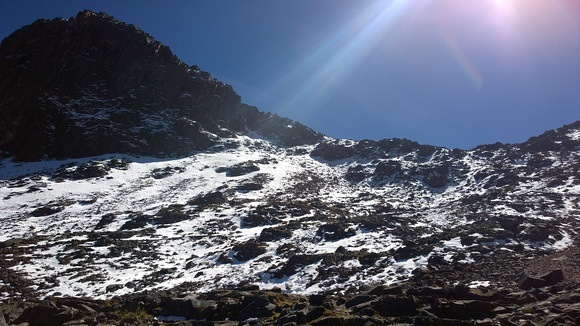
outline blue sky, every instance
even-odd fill
[[[135,25],[170,47],[179,58],[190,65],[198,65],[218,79],[233,86],[245,103],[294,119],[332,137],[358,139],[407,138],[425,144],[468,149],[480,144],[497,142],[517,142],[580,119],[580,0],[417,0],[367,1],[327,0],[169,1],[45,1],[1,0],[0,5],[0,39],[39,18],[70,17],[84,9],[103,11],[119,19]]]

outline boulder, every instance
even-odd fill
[[[161,309],[158,315],[163,316],[182,316],[188,319],[194,319],[198,320],[211,318],[214,312],[217,308],[217,302],[210,300],[204,300],[199,298],[195,295],[191,295],[183,298],[165,298],[161,303]]]
[[[344,304],[346,308],[351,308],[358,305],[372,301],[378,297],[371,295],[359,295],[352,298],[345,302],[345,304]]]
[[[240,261],[246,261],[250,259],[254,258],[266,252],[266,247],[264,244],[252,239],[245,242],[236,244],[232,249],[234,253],[233,257]]]
[[[226,173],[226,176],[231,177],[233,177],[245,175],[250,173],[255,172],[260,170],[259,166],[252,162],[242,162],[244,163],[239,163],[232,166],[226,167],[220,167],[216,169],[217,174],[218,173]]]
[[[17,325],[27,323],[26,325],[45,326],[59,326],[76,319],[80,316],[79,311],[73,308],[67,307],[56,307],[55,305],[48,304],[44,305],[38,305],[25,309],[21,315],[13,322],[13,325]]]
[[[475,300],[460,300],[456,301],[450,301],[442,304],[432,312],[439,317],[443,318],[464,320],[477,319],[483,319],[495,316],[494,310],[497,306],[495,303]]]
[[[334,241],[350,237],[356,234],[356,231],[344,223],[342,222],[336,222],[334,223],[329,223],[321,225],[318,229],[316,233],[317,236],[320,236],[326,240],[330,241]]]
[[[565,279],[563,273],[561,269],[556,269],[558,270],[553,270],[544,274],[534,276],[525,274],[518,280],[518,286],[523,289],[538,288],[554,285]]]
[[[64,210],[65,208],[64,206],[60,205],[48,205],[37,208],[30,213],[31,216],[37,217],[53,215]]]
[[[292,231],[289,230],[282,227],[272,227],[270,228],[266,228],[262,230],[259,237],[259,241],[265,242],[272,241],[282,240],[283,239],[292,237]]]
[[[380,296],[385,295],[400,295],[404,292],[401,286],[392,286],[378,285],[372,289],[367,293],[370,295],[376,295]]]
[[[153,219],[153,222],[159,224],[171,224],[176,223],[190,219],[189,214],[183,212],[183,205],[174,204],[163,208],[158,211]]]
[[[413,316],[417,314],[417,305],[414,299],[410,297],[406,297],[389,295],[384,295],[379,299],[372,302],[371,305],[372,309],[378,312],[381,316],[385,317],[406,316]]]
[[[228,200],[226,196],[222,191],[216,191],[205,194],[200,195],[188,201],[188,205],[196,205],[203,209],[208,206],[219,205],[227,202]]]
[[[269,302],[268,298],[259,296],[245,297],[242,303],[242,307],[238,314],[238,320],[246,320],[250,318],[260,318],[267,317],[271,316],[276,308],[275,304]]]
[[[277,224],[281,222],[278,218],[274,217],[269,214],[265,212],[251,212],[246,216],[242,217],[241,222],[241,227],[251,227],[262,226],[266,225]]]
[[[520,221],[517,217],[511,217],[503,216],[498,219],[500,226],[500,227],[504,229],[513,233],[515,233],[518,231],[518,227],[521,222]]]
[[[313,294],[309,296],[309,303],[313,306],[319,306],[323,305],[327,298],[327,296],[322,294]]]

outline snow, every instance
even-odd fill
[[[305,266],[298,266],[296,273],[275,279],[273,273],[287,262],[288,255],[276,251],[286,245],[302,255],[333,255],[341,247],[350,252],[382,253],[395,251],[404,245],[397,228],[409,229],[418,239],[427,239],[451,230],[455,232],[474,223],[468,212],[452,213],[448,208],[469,195],[486,195],[484,185],[491,177],[475,182],[475,174],[489,168],[487,161],[469,153],[461,161],[467,170],[465,179],[452,181],[443,189],[435,190],[424,186],[418,180],[384,181],[365,180],[355,184],[346,181],[343,176],[352,164],[364,164],[367,171],[373,171],[370,160],[325,162],[305,154],[296,155],[252,134],[228,140],[235,147],[200,153],[180,159],[162,159],[115,154],[81,159],[22,163],[0,160],[0,240],[39,237],[29,245],[22,245],[27,259],[12,268],[15,272],[22,272],[38,286],[48,278],[56,278],[59,282],[37,290],[41,295],[60,294],[102,298],[150,289],[166,289],[191,281],[200,292],[229,287],[248,281],[265,289],[280,287],[284,292],[309,294],[374,283],[392,284],[409,278],[413,270],[427,265],[430,252],[398,261],[383,256],[370,266],[363,266],[359,260],[350,258],[337,264],[340,268],[356,271],[345,280],[334,276],[323,281],[316,279],[325,267],[321,259]],[[494,201],[485,214],[491,219],[501,216],[520,216],[531,225],[537,221],[558,221],[560,215],[578,218],[580,186],[570,178],[550,191],[563,197],[562,206],[550,210],[551,214],[535,209],[520,213],[511,205],[522,197],[531,200],[546,191],[546,181],[531,179],[515,188],[510,195]],[[315,235],[320,224],[341,218],[328,213],[337,207],[351,220],[358,217],[383,216],[375,212],[387,204],[401,212],[391,226],[366,227],[350,222],[344,225],[354,231],[354,235],[331,241]],[[286,201],[318,202],[299,217],[288,213],[277,216],[281,223],[242,228],[241,220],[258,207]],[[126,170],[112,168],[105,177],[76,180],[56,180],[50,176],[62,166],[73,164],[70,169],[88,162],[105,163],[113,157],[131,161]],[[273,242],[263,242],[267,252],[247,261],[236,261],[232,249],[233,245],[258,238],[265,228],[293,224],[292,237]],[[139,213],[152,217],[161,209],[175,204],[186,206],[190,218],[163,226],[148,221],[144,227],[120,230]],[[483,230],[446,237],[436,245],[432,252],[443,255],[445,260],[452,262],[456,254],[472,247],[461,244],[461,238],[467,234],[476,239],[484,238]],[[198,210],[186,204],[190,199],[218,190],[225,192],[231,202]],[[250,161],[258,162],[259,170],[233,178],[215,169]],[[561,240],[536,244],[525,243],[527,250],[537,246],[559,250],[571,245],[576,233],[561,228]],[[261,174],[268,176],[263,189],[241,192],[235,188]],[[33,216],[32,211],[47,206],[62,206],[62,210],[50,215]],[[448,152],[439,150],[420,164],[435,162]],[[417,164],[392,154],[389,158],[411,168]],[[169,168],[173,172],[162,178],[153,178],[154,170]],[[115,220],[96,228],[105,214],[112,214]],[[495,239],[482,244],[502,246],[507,242],[502,239]],[[476,261],[468,252],[459,263],[470,264]],[[314,219],[319,210],[328,215],[324,222]],[[473,281],[471,287],[489,286],[489,281]],[[221,263],[218,258],[223,255],[233,258],[233,263]],[[338,140],[344,146],[354,146],[354,141]],[[106,292],[109,285],[121,285],[117,290]],[[310,187],[306,190],[295,186],[301,182]],[[302,146],[307,154],[315,146]],[[139,288],[125,286],[130,283],[141,284]],[[390,222],[388,212],[382,218]],[[6,283],[0,280],[0,288]]]
[[[468,287],[473,288],[482,288],[489,287],[491,283],[490,281],[473,281],[468,284]]]
[[[447,240],[441,241],[443,246],[444,247],[454,249],[463,249],[464,247],[461,243],[461,239],[460,237],[456,237],[449,240]]]
[[[580,130],[575,130],[567,134],[568,137],[573,140],[578,141],[580,140]]]

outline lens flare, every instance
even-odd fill
[[[281,84],[298,80],[303,76],[309,76],[308,80],[303,81],[302,85],[296,89],[280,108],[274,110],[285,115],[289,112],[305,111],[322,106],[334,93],[338,84],[358,67],[372,51],[379,45],[381,40],[409,5],[411,1],[401,0],[395,0],[386,5],[384,1],[376,1],[332,34],[328,36],[327,40],[308,56],[306,60],[297,65],[280,83]]]
[[[454,59],[456,63],[463,72],[477,89],[481,89],[483,85],[484,81],[483,77],[479,71],[465,53],[465,52],[454,38],[446,34],[441,35],[448,49]]]
[[[397,73],[398,79],[389,81],[393,86],[386,85],[383,89],[390,89],[392,97],[408,95],[396,90],[398,83],[419,85],[435,95],[453,88],[448,85],[460,83],[462,79],[477,92],[507,76],[538,76],[534,69],[547,61],[557,62],[558,53],[574,48],[580,34],[579,5],[571,0],[480,0],[476,1],[456,0],[394,0],[390,1],[370,1],[348,20],[340,24],[322,40],[294,62],[289,70],[270,84],[268,94],[290,94],[282,96],[267,110],[300,120],[306,118],[329,103],[338,93],[348,91],[343,87],[359,68],[369,70],[367,58],[377,65],[382,63],[375,60],[382,60]],[[458,68],[448,71],[447,76],[440,73],[450,62]],[[433,105],[425,100],[424,105]],[[368,110],[382,110],[377,107]]]

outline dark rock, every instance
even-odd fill
[[[436,287],[431,286],[427,287],[415,288],[410,289],[407,291],[407,295],[422,296],[429,296],[446,297],[448,293],[447,289],[440,287]]]
[[[96,229],[100,229],[113,222],[116,220],[116,215],[111,213],[110,213],[102,216],[100,220],[95,227]]]
[[[556,297],[552,300],[555,303],[561,303],[568,304],[580,302],[580,293],[567,293],[565,294],[561,294]]]
[[[220,205],[227,202],[228,200],[225,194],[219,191],[209,193],[200,195],[188,201],[188,205],[196,205],[203,209],[204,208],[210,206],[216,205]]]
[[[359,254],[357,258],[360,264],[364,266],[371,266],[375,264],[378,260],[388,255],[386,253],[368,252],[363,252]]]
[[[347,325],[345,320],[344,318],[336,317],[326,317],[318,320],[310,324],[313,326],[330,326]]]
[[[182,316],[188,319],[196,319],[196,320],[212,318],[214,312],[217,308],[217,303],[212,300],[203,300],[194,295],[182,298],[165,298],[161,303],[161,309],[158,314],[162,316]]]
[[[564,278],[562,270],[553,270],[549,272],[538,276],[524,275],[518,280],[518,286],[523,289],[537,288],[554,285],[563,280]]]
[[[64,206],[58,205],[48,205],[36,209],[30,213],[30,215],[36,217],[47,216],[55,214],[64,210],[65,208]]]
[[[540,241],[544,241],[548,240],[551,234],[550,229],[545,225],[542,224],[538,225],[530,226],[524,229],[523,235],[520,236],[524,240],[535,241],[533,242]]]
[[[106,292],[114,292],[118,290],[123,288],[123,285],[121,284],[111,284],[106,287]]]
[[[350,166],[347,171],[345,175],[345,179],[352,182],[357,183],[363,180],[367,177],[364,166],[360,165],[355,165],[357,166]]]
[[[250,173],[255,172],[260,170],[259,166],[252,162],[244,162],[232,166],[226,167],[220,167],[216,169],[217,174],[218,173],[225,173],[229,177],[233,177],[245,175]]]
[[[376,296],[370,295],[359,295],[354,297],[349,300],[344,304],[346,308],[350,308],[357,305],[364,303],[369,302],[377,298]]]
[[[555,270],[551,270],[551,271],[544,274],[539,275],[539,279],[540,278],[546,281],[547,286],[551,286],[556,284],[564,280],[564,277],[563,272],[560,268]]]
[[[262,230],[259,237],[259,241],[265,242],[272,241],[277,241],[282,239],[289,238],[292,236],[292,231],[286,229],[281,227],[274,227],[270,228],[266,228]]]
[[[368,307],[362,307],[362,309],[356,311],[356,314],[359,316],[373,316],[377,313],[372,308]]]
[[[226,253],[222,253],[218,258],[217,260],[219,263],[228,264],[233,262],[233,259]]]
[[[252,191],[259,190],[263,189],[263,185],[259,183],[249,182],[241,184],[237,186],[236,185],[236,189],[240,191]]]
[[[319,254],[310,255],[308,254],[297,254],[289,257],[282,267],[277,270],[273,271],[274,278],[281,278],[287,276],[294,275],[297,271],[297,270],[314,263],[323,259],[323,255]]]
[[[241,104],[244,110],[246,120],[247,128],[256,132],[263,136],[268,137],[282,146],[295,146],[307,144],[314,144],[324,139],[324,135],[313,130],[295,121],[281,117],[275,114],[261,112],[255,107],[245,105]]]
[[[445,260],[445,257],[439,254],[432,254],[428,259],[428,264],[437,266],[438,265],[448,265],[449,263],[449,262]]]
[[[458,283],[450,289],[450,293],[454,298],[459,299],[468,299],[470,295],[470,289],[467,285],[460,283]]]
[[[495,303],[472,300],[464,301],[458,300],[460,301],[451,301],[441,305],[433,312],[439,317],[444,318],[465,320],[476,319],[483,319],[495,316],[494,310],[497,306]]]
[[[319,306],[323,305],[327,297],[326,295],[320,294],[313,294],[309,296],[309,303],[314,306]]]
[[[433,246],[428,244],[423,244],[416,241],[410,240],[404,240],[402,247],[396,249],[392,254],[395,260],[405,260],[416,257],[420,255],[428,254],[432,250]]]
[[[77,319],[79,315],[78,310],[71,308],[60,308],[48,304],[46,305],[41,305],[33,306],[24,310],[23,313],[12,323],[15,325],[26,323],[37,326],[57,326],[65,324],[67,322]]]
[[[563,306],[562,313],[567,316],[570,316],[576,324],[577,326],[580,319],[580,303],[578,302],[577,302],[564,307]]]
[[[150,223],[151,223],[153,218],[151,216],[141,213],[135,213],[130,215],[130,219],[121,226],[121,230],[132,230],[145,227]]]
[[[239,261],[246,261],[250,259],[254,258],[266,252],[266,246],[263,244],[252,239],[247,241],[243,243],[236,244],[232,249],[234,253],[234,257]]]
[[[498,220],[501,227],[508,231],[515,233],[518,231],[518,227],[521,222],[515,217],[500,217]]]
[[[403,291],[402,287],[398,286],[392,286],[378,285],[372,289],[367,293],[370,295],[374,295],[378,296],[387,295],[400,295],[404,292]]]
[[[246,216],[242,217],[241,223],[242,227],[251,227],[262,226],[266,225],[277,224],[281,222],[278,218],[274,217],[267,213],[255,212],[251,212]]]
[[[450,167],[446,165],[441,165],[437,166],[431,167],[422,171],[424,175],[423,182],[429,186],[433,188],[440,188],[445,186],[449,180],[448,174],[450,173]]]
[[[170,205],[159,210],[153,219],[153,222],[159,224],[171,224],[180,222],[186,220],[190,219],[189,214],[183,212],[183,205]]]
[[[376,176],[388,176],[399,175],[403,174],[403,170],[400,162],[394,161],[383,161],[378,163],[373,173]]]
[[[239,320],[246,320],[250,318],[260,318],[267,317],[271,316],[276,308],[275,304],[270,303],[268,299],[264,297],[248,297],[244,298],[243,307],[239,312]]]
[[[260,289],[259,285],[254,284],[250,283],[244,283],[237,286],[237,290],[242,291],[259,291]]]
[[[315,320],[323,316],[323,315],[326,311],[326,309],[324,307],[320,306],[316,306],[314,307],[313,307],[305,314],[304,319],[306,322],[310,322]]]
[[[25,243],[25,239],[19,238],[14,238],[1,242],[0,243],[0,248],[4,248],[15,247]]]
[[[151,177],[155,179],[160,179],[165,178],[176,173],[181,173],[185,171],[185,168],[181,167],[175,167],[167,166],[169,167],[161,168],[157,168],[152,170],[151,173]]]
[[[403,316],[413,316],[417,314],[417,305],[413,298],[409,297],[404,297],[389,295],[384,295],[379,299],[371,303],[371,307],[376,311],[382,316],[386,317]]]
[[[77,165],[74,163],[70,163],[59,167],[55,174],[52,176],[52,180],[61,181],[64,179],[75,180],[83,180],[93,178],[101,178],[107,176],[112,169],[125,170],[128,168],[130,161],[126,159],[120,159],[114,158],[109,160],[99,161],[90,161]]]
[[[319,157],[327,161],[331,161],[348,158],[355,156],[356,153],[354,147],[341,144],[337,140],[333,142],[322,142],[317,145],[311,153],[311,156],[315,157]]]
[[[316,233],[317,236],[320,236],[326,240],[330,241],[334,241],[350,237],[356,234],[356,231],[353,229],[348,227],[345,223],[338,222],[336,223],[329,223],[321,225],[318,229]]]

